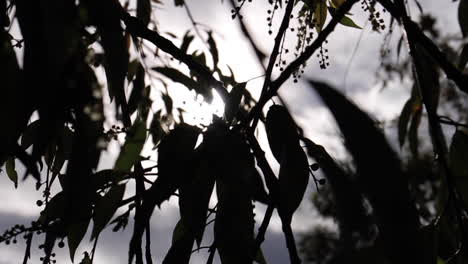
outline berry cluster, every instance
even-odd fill
[[[362,0],[361,3],[361,7],[364,11],[368,11],[369,13],[369,18],[368,18],[372,25],[373,30],[379,32],[382,30],[385,30],[385,25],[384,20],[381,16],[379,11],[375,9],[376,1],[377,0]],[[385,12],[385,10],[382,11]]]

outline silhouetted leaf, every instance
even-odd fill
[[[173,234],[172,241],[172,245],[165,257],[162,263],[165,264],[188,264],[191,256],[194,239],[193,237],[184,226],[182,220],[179,220],[174,229]]]
[[[345,26],[351,27],[354,28],[362,29],[362,27],[361,27],[354,22],[350,17],[345,15],[339,22],[341,24]],[[334,17],[336,13],[336,9],[330,6],[328,9],[332,17]],[[339,1],[341,1],[341,0],[337,0]]]
[[[468,62],[468,44],[465,44],[462,49],[459,59],[458,68],[461,70],[463,70]]]
[[[252,255],[251,253],[254,241],[253,232],[254,225],[253,210],[251,199],[240,190],[233,189],[232,186],[219,180],[216,185],[218,197],[218,203],[214,229],[214,234],[216,243],[222,264],[246,263],[250,263]]]
[[[214,32],[210,31],[208,33],[208,38],[207,43],[209,47],[210,52],[213,59],[213,65],[214,69],[216,69],[219,61],[219,56],[217,46],[215,41],[213,37],[213,33]]]
[[[84,257],[83,258],[80,262],[79,264],[92,264],[92,262],[88,252],[85,251],[84,253]]]
[[[450,159],[450,167],[455,177],[456,182],[460,192],[464,200],[468,202],[468,165],[467,161],[468,153],[468,136],[465,130],[457,130],[453,135],[449,153]]]
[[[320,33],[326,21],[327,13],[327,9],[326,0],[318,0],[315,11],[314,12],[315,27],[318,33]]]
[[[287,145],[280,164],[279,179],[279,192],[278,211],[281,216],[282,214],[282,220],[290,222],[294,213],[299,206],[303,198],[308,183],[309,175],[309,166],[307,157],[302,149],[299,145]]]
[[[184,4],[184,0],[174,0],[175,7],[176,6],[183,6]]]
[[[466,37],[468,36],[468,1],[466,0],[460,0],[459,6],[458,9],[458,20],[461,30],[463,36]]]
[[[110,189],[103,197],[99,199],[95,206],[93,220],[94,222],[91,239],[96,238],[109,222],[119,207],[120,203],[122,200],[125,190],[125,185],[116,185],[110,188]]]
[[[90,220],[91,219],[87,218],[72,224],[67,228],[67,234],[69,251],[72,262],[74,262],[74,257],[76,250],[81,242],[87,231]]]
[[[182,43],[180,47],[181,52],[186,54],[190,45],[194,38],[194,36],[192,35],[190,35],[190,31],[187,31],[183,38]]]
[[[27,128],[24,131],[21,138],[21,147],[23,147],[25,149],[29,148],[35,141],[36,140],[38,131],[39,125],[40,120],[36,120],[29,124]]]
[[[145,26],[148,25],[149,22],[151,17],[151,5],[150,0],[138,0],[137,3],[137,16]]]
[[[40,216],[38,220],[41,224],[47,224],[52,221],[63,218],[65,211],[65,197],[63,192],[59,192],[54,196],[50,199],[45,208],[40,214]]]
[[[93,190],[98,190],[106,188],[109,184],[113,184],[119,182],[126,173],[121,171],[117,171],[112,169],[105,169],[107,170],[102,170],[95,173],[92,178],[92,182]]]
[[[127,134],[126,142],[122,148],[113,170],[122,171],[130,171],[135,162],[139,160],[141,156],[139,156],[145,142],[146,136],[146,127],[143,121],[137,121],[130,130]]]
[[[331,3],[332,3],[334,8],[338,8],[347,0],[332,0]]]
[[[153,67],[152,70],[156,71],[164,75],[170,79],[174,82],[180,83],[185,86],[190,90],[194,90],[198,93],[203,95],[205,93],[204,92],[198,83],[189,77],[177,70],[173,68],[163,67]]]
[[[127,75],[127,79],[128,81],[132,81],[136,74],[138,69],[141,65],[141,64],[138,59],[135,59],[130,62],[129,62],[128,66]]]
[[[254,225],[252,199],[252,194],[245,190],[245,181],[250,178],[253,172],[254,160],[247,144],[238,131],[231,131],[227,128],[221,128],[220,135],[219,149],[217,155],[215,167],[217,171],[216,190],[218,202],[214,230],[216,244],[222,263],[251,263],[254,238]]]
[[[237,84],[233,87],[229,94],[228,100],[225,105],[225,112],[224,112],[226,120],[229,122],[233,120],[236,116],[239,110],[240,105],[241,101],[244,91],[246,88],[246,82],[245,82]]]
[[[14,158],[11,158],[7,159],[5,166],[8,178],[14,183],[15,188],[19,187],[18,186],[18,175],[15,168],[15,160]]]
[[[398,137],[400,146],[401,148],[404,144],[406,138],[406,134],[408,129],[408,124],[410,120],[411,116],[413,112],[413,101],[411,97],[410,99],[408,99],[404,105],[399,117],[398,124]]]
[[[265,189],[264,183],[262,178],[257,169],[254,169],[254,171],[249,179],[248,184],[247,186],[251,189],[252,197],[254,200],[260,202],[264,204],[268,204],[269,197]]]
[[[418,106],[420,107],[412,110],[414,111],[411,121],[409,129],[408,136],[409,145],[411,153],[416,157],[419,155],[418,148],[419,143],[418,134],[419,127],[421,122],[422,114],[422,106]]]
[[[143,93],[145,88],[145,70],[141,64],[138,64],[134,81],[133,82],[133,88],[130,95],[128,102],[129,114],[133,114],[136,110],[143,97]]]
[[[284,106],[276,105],[272,105],[267,113],[266,122],[266,130],[271,151],[278,162],[282,160],[286,146],[291,145],[299,145],[299,139],[295,123]]]
[[[204,150],[204,145],[202,145],[200,151],[199,157],[196,159],[199,161],[195,170],[195,177],[181,186],[179,190],[179,204],[181,219],[184,223],[184,226],[186,226],[196,239],[198,245],[200,245],[202,240],[205,228],[206,220],[210,198],[214,188],[215,178],[214,171],[210,162],[210,158]]]
[[[375,122],[365,113],[334,89],[324,83],[310,81],[310,82],[334,116],[343,134],[347,148],[351,153],[357,167],[358,181],[366,194],[374,210],[381,237],[389,257],[397,263],[416,263],[423,253],[418,233],[419,217],[409,195],[407,178],[403,173],[400,167],[400,162],[396,155],[387,142],[381,130],[377,128]]]

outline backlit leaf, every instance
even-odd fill
[[[8,178],[14,183],[15,188],[19,187],[18,186],[18,175],[15,168],[15,160],[14,158],[11,158],[7,159],[5,166]]]
[[[90,256],[88,252],[84,252],[84,256],[82,260],[81,260],[79,264],[92,264],[92,262]]]
[[[398,136],[400,147],[402,147],[405,141],[408,128],[408,124],[410,120],[410,118],[413,112],[413,101],[410,97],[404,105],[399,117],[398,124]]]
[[[137,3],[137,16],[145,26],[149,23],[151,15],[151,5],[150,0],[138,0]]]
[[[174,229],[173,234],[172,241],[172,245],[165,257],[162,263],[165,264],[188,264],[191,256],[194,239],[193,237],[184,226],[182,220],[179,220]]]
[[[361,27],[354,22],[350,17],[345,15],[339,22],[341,24],[345,26],[361,29],[363,28]],[[332,17],[334,17],[336,13],[336,9],[332,7],[328,7],[328,9]]]
[[[143,98],[143,94],[145,87],[145,70],[141,64],[138,64],[138,66],[136,72],[135,78],[133,81],[133,88],[130,95],[128,102],[129,114],[133,114],[135,112]]]
[[[278,211],[284,221],[289,221],[289,224],[295,211],[299,206],[303,198],[308,183],[309,175],[309,166],[307,157],[302,149],[302,147],[298,145],[287,145],[280,164],[279,179],[279,194]]]
[[[450,161],[450,167],[455,177],[456,182],[460,192],[464,200],[468,202],[468,164],[467,160],[468,156],[468,134],[463,130],[457,130],[452,137],[452,141],[450,147],[449,153]]]
[[[208,33],[208,38],[207,43],[209,47],[210,52],[213,59],[213,66],[216,70],[219,60],[219,58],[217,46],[215,41],[213,37],[213,32],[211,31],[209,32]]]
[[[271,151],[278,162],[281,162],[283,154],[287,145],[299,145],[299,139],[295,123],[284,106],[276,105],[272,105],[267,113],[266,122],[266,130]]]
[[[72,224],[67,228],[67,238],[70,256],[70,257],[73,263],[74,259],[74,258],[76,250],[81,242],[87,231],[90,220],[91,219],[87,218]]]
[[[318,0],[314,14],[315,27],[318,33],[320,33],[326,21],[327,13],[327,9],[326,0]]]
[[[137,162],[140,158],[140,153],[142,149],[146,139],[146,127],[143,121],[137,121],[130,130],[127,134],[127,138],[125,143],[114,166],[114,170],[121,171],[130,171],[135,162]]]
[[[39,120],[36,120],[29,124],[28,126],[23,133],[22,137],[21,138],[21,147],[23,147],[25,149],[29,148],[35,141],[36,140],[39,126]]]
[[[333,115],[345,139],[345,145],[352,155],[357,169],[358,181],[372,206],[376,217],[382,240],[389,258],[396,263],[414,263],[418,261],[423,253],[417,232],[419,228],[419,216],[409,194],[407,177],[402,172],[399,159],[388,143],[382,132],[371,118],[337,91],[324,83],[310,81],[311,86],[316,90]]]
[[[164,75],[168,78],[175,82],[182,84],[190,90],[195,90],[197,93],[204,94],[204,92],[199,84],[195,81],[189,77],[177,70],[173,68],[163,67],[153,67],[152,70],[156,71]]]
[[[468,36],[468,1],[466,0],[460,0],[459,6],[458,9],[458,20],[462,33],[463,36],[466,37]]]
[[[101,198],[97,201],[94,211],[93,222],[94,222],[92,234],[91,238],[96,238],[105,227],[108,224],[119,207],[120,203],[122,200],[125,190],[125,185],[121,184],[122,185],[116,185],[110,188],[110,190]]]
[[[187,31],[183,38],[182,43],[180,47],[181,52],[186,53],[187,53],[189,47],[191,43],[194,39],[194,36],[189,34],[190,32],[191,31]]]
[[[458,68],[461,70],[463,70],[468,62],[468,44],[465,44],[462,49],[459,59]]]

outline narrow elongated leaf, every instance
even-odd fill
[[[207,43],[209,47],[211,55],[213,59],[213,65],[214,69],[216,69],[219,61],[219,56],[217,46],[215,41],[213,37],[213,32],[211,31],[209,32],[208,33],[208,38]]]
[[[468,44],[465,44],[463,47],[461,52],[459,58],[458,68],[463,71],[466,66],[466,65],[468,62]]]
[[[466,0],[460,0],[459,6],[458,9],[458,20],[461,30],[463,37],[467,37],[468,35],[468,1]]]
[[[137,121],[128,133],[127,135],[127,139],[124,145],[121,149],[121,151],[117,160],[114,167],[114,170],[119,171],[125,172],[130,170],[136,161],[137,162],[140,158],[140,153],[142,149],[146,139],[146,127],[143,121]]]
[[[90,219],[88,218],[81,221],[79,221],[70,225],[67,229],[67,238],[69,250],[70,257],[72,262],[74,262],[74,258],[76,250],[81,242],[87,231],[89,225]]]
[[[418,135],[419,127],[421,122],[422,114],[422,109],[420,106],[413,114],[409,128],[408,137],[409,145],[411,153],[416,157],[418,157],[419,153],[418,149],[419,143],[419,139]]]
[[[381,237],[389,257],[397,263],[414,263],[418,261],[423,253],[418,233],[419,223],[419,217],[409,195],[407,178],[402,172],[399,159],[389,145],[380,129],[376,127],[375,122],[365,113],[334,89],[324,83],[310,81],[310,82],[334,116],[344,136],[346,146],[352,155],[356,165],[359,177],[358,181],[367,195],[376,215]]]
[[[287,110],[284,106],[276,105],[272,105],[267,113],[266,122],[266,130],[271,151],[278,162],[281,162],[283,154],[287,145],[299,145],[299,139],[296,126],[294,121],[289,114]]]
[[[7,159],[5,166],[8,178],[14,183],[15,188],[19,187],[18,186],[18,175],[15,168],[15,160],[14,158],[11,158]]]
[[[238,132],[225,129],[223,144],[220,144],[219,154],[217,160],[217,176],[216,187],[218,199],[218,203],[214,229],[216,244],[222,263],[250,263],[254,255],[252,251],[254,240],[254,225],[252,199],[252,194],[245,190],[245,179],[252,177],[254,162],[253,157],[246,142]]]
[[[361,27],[354,22],[350,17],[345,15],[339,22],[341,24],[345,26],[361,29],[363,28]],[[334,8],[330,6],[328,9],[332,17],[334,17],[336,13],[336,8]]]
[[[184,36],[182,42],[181,46],[180,47],[181,52],[186,53],[187,53],[189,47],[191,43],[194,39],[194,36],[189,34],[190,32],[191,31],[187,31]]]
[[[185,86],[190,90],[194,90],[198,93],[203,95],[206,91],[203,91],[201,86],[195,81],[189,77],[177,70],[173,68],[165,67],[153,67],[152,70],[156,71],[164,75],[168,78],[175,82],[179,83]]]
[[[327,9],[326,0],[318,0],[315,11],[314,12],[314,17],[315,27],[318,33],[320,33],[326,21],[327,13]]]
[[[142,65],[138,64],[134,81],[133,82],[133,88],[128,101],[129,114],[133,114],[136,110],[138,108],[138,104],[140,103],[143,98],[143,94],[145,87],[145,71]]]
[[[280,163],[279,180],[279,194],[278,211],[282,218],[284,224],[290,224],[294,213],[299,206],[303,198],[308,183],[309,175],[309,166],[307,157],[302,149],[299,145],[288,145]]]
[[[408,124],[410,120],[413,111],[413,101],[411,97],[410,99],[408,99],[404,105],[399,117],[398,124],[398,136],[400,147],[402,147],[403,146],[405,141],[408,128]]]
[[[246,82],[245,82],[237,84],[233,87],[229,94],[228,101],[226,102],[225,109],[225,117],[228,122],[232,121],[236,116],[239,110],[240,105],[242,97],[243,94],[246,87]]]
[[[468,201],[468,164],[467,160],[468,154],[468,136],[466,132],[462,130],[457,130],[453,135],[449,153],[450,161],[450,166],[453,173],[454,174],[458,189],[462,196],[465,201]]]
[[[165,257],[162,263],[165,264],[188,264],[190,259],[191,254],[194,241],[193,235],[191,235],[189,231],[185,228],[182,220],[179,220],[175,227],[173,232],[172,245]]]
[[[60,192],[51,198],[44,210],[40,213],[40,216],[38,220],[41,224],[45,225],[52,221],[59,219],[61,219],[64,217],[65,205],[65,196],[63,192]]]
[[[36,120],[29,124],[28,126],[23,133],[22,137],[21,138],[21,147],[25,149],[29,148],[35,141],[36,140],[39,126],[40,120]]]
[[[151,15],[151,5],[150,0],[138,0],[137,3],[137,16],[145,26],[149,23]]]
[[[91,239],[96,238],[110,221],[117,210],[123,198],[125,190],[125,185],[117,185],[112,187],[96,204],[94,211],[93,222],[94,222]]]
[[[135,227],[131,243],[132,247],[136,247],[141,244],[141,238],[146,227],[153,213],[155,206],[159,206],[166,200],[170,198],[183,182],[190,181],[193,176],[192,166],[189,166],[194,154],[194,150],[199,134],[199,130],[195,127],[190,126],[186,124],[180,124],[175,127],[167,136],[163,138],[158,148],[158,178],[145,193],[143,197],[143,201],[140,210],[140,214],[136,219]]]

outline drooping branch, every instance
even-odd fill
[[[429,54],[439,65],[449,79],[456,83],[456,84],[460,90],[468,94],[468,76],[463,75],[463,73],[459,70],[448,60],[446,56],[437,46],[434,42],[425,35],[415,22],[410,19],[405,14],[405,9],[399,8],[389,0],[378,0],[379,3],[395,18],[400,20],[405,17],[405,30],[407,34],[412,36],[412,41],[422,46],[427,50]]]
[[[285,13],[281,24],[277,34],[275,38],[275,42],[272,53],[270,56],[268,64],[266,69],[265,78],[262,89],[260,97],[261,99],[267,91],[271,84],[271,77],[274,66],[277,58],[280,52],[281,43],[285,37],[285,33],[288,27],[289,27],[290,17],[291,16],[295,1],[289,1],[286,7]],[[259,119],[259,114],[253,118],[252,128],[255,128]]]
[[[314,53],[324,42],[339,22],[351,8],[358,0],[348,0],[343,3],[327,26],[320,32],[318,36],[311,45],[307,47],[301,55],[292,62],[283,70],[278,78],[271,82],[270,86],[266,93],[262,95],[259,101],[251,111],[248,116],[246,124],[250,123],[250,121],[257,117],[261,112],[263,107],[277,92],[281,86],[292,74],[297,69],[311,57]],[[256,128],[253,125],[252,128]]]
[[[120,6],[119,11],[121,20],[125,23],[127,31],[134,36],[139,37],[148,41],[149,41],[165,52],[187,65],[190,69],[198,74],[202,78],[207,81],[207,84],[215,89],[225,102],[228,95],[227,91],[222,82],[215,79],[208,68],[194,60],[193,57],[183,52],[169,40],[165,38],[155,31],[149,29],[137,18],[131,15]]]

